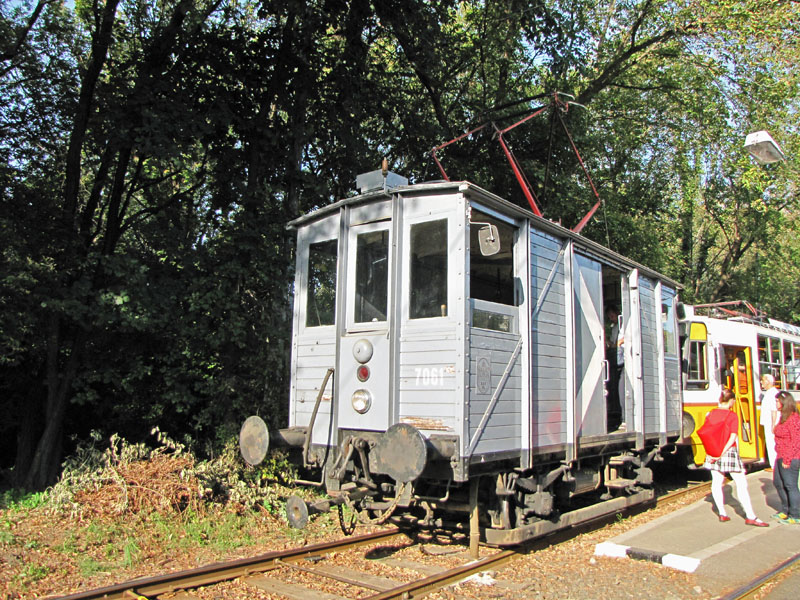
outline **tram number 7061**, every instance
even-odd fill
[[[415,368],[416,380],[416,386],[428,386],[432,387],[444,385],[445,369],[440,367],[441,368]]]

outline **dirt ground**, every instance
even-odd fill
[[[109,496],[107,491],[83,496],[83,504],[70,514],[55,514],[45,505],[32,508],[16,507],[0,511],[0,600],[55,597],[144,576],[151,576],[219,561],[341,538],[336,513],[316,518],[303,532],[289,528],[276,507],[272,512],[264,509],[243,513],[219,507],[209,511],[108,513],[99,499]],[[656,508],[614,521],[594,531],[577,535],[556,545],[523,554],[503,568],[428,596],[434,598],[625,599],[709,599],[720,591],[701,589],[694,576],[652,563],[593,556],[595,545],[699,498],[690,496],[677,505]],[[453,566],[470,561],[466,546],[457,545],[438,553],[435,539],[422,544],[400,543],[392,551],[411,560]],[[200,598],[272,598],[232,582],[197,592]],[[349,562],[348,556],[326,558],[332,564]],[[494,550],[482,547],[482,556]],[[501,583],[514,582],[513,589]]]

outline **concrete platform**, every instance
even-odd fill
[[[704,499],[598,545],[595,550],[596,555],[623,556],[660,562],[666,566],[694,573],[703,588],[723,593],[739,588],[800,553],[800,526],[784,524],[770,518],[780,507],[778,496],[772,482],[771,473],[760,471],[747,475],[749,492],[757,516],[771,525],[767,528],[746,526],[744,512],[736,497],[735,486],[731,481],[726,482],[724,489],[727,512],[732,521],[719,523],[710,492]]]

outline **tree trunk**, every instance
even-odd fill
[[[49,330],[47,345],[47,397],[44,414],[44,430],[38,441],[30,466],[22,479],[23,488],[30,490],[40,490],[55,482],[58,475],[62,456],[62,447],[63,425],[70,392],[78,370],[80,349],[86,336],[80,332],[73,334],[67,343],[62,343],[62,325],[58,316],[53,315],[48,326]],[[65,365],[61,366],[62,350],[66,354]]]

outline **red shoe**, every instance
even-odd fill
[[[768,523],[764,522],[758,518],[754,518],[756,519],[746,519],[745,522],[748,525],[756,526],[757,527],[768,527],[769,525]]]
[[[732,519],[728,516],[724,515],[719,515],[718,518],[720,522],[727,522],[731,520]]]

